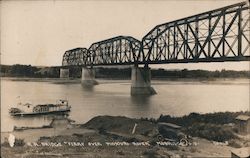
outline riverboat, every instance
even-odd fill
[[[41,104],[33,106],[33,105],[29,103],[23,104],[19,103],[18,107],[13,107],[9,109],[9,111],[10,115],[15,116],[21,116],[36,115],[53,114],[61,114],[69,112],[71,108],[72,107],[68,105],[68,101],[66,100],[58,100],[56,104]]]

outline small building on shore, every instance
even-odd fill
[[[250,134],[250,116],[246,115],[238,115],[240,116],[236,117],[236,125],[239,131],[239,134]]]

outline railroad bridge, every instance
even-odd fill
[[[93,67],[97,66],[118,65],[133,65],[131,77],[132,82],[131,89],[131,95],[142,94],[156,94],[150,83],[151,75],[149,65],[154,64],[185,63],[210,62],[241,61],[250,61],[250,27],[249,4],[246,2],[239,3],[209,11],[181,19],[161,24],[156,26],[143,37],[141,41],[129,36],[119,36],[93,43],[89,48],[77,48],[66,51],[63,56],[62,67],[60,71],[60,78],[69,77],[69,72],[68,67],[73,66],[77,66],[82,67],[82,83],[85,85],[95,85],[95,75]]]

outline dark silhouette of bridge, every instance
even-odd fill
[[[129,36],[120,36],[93,43],[88,49],[84,48],[78,48],[66,51],[63,57],[62,66],[86,66],[109,65],[121,65],[144,64],[157,64],[178,63],[213,62],[236,61],[250,61],[249,47],[250,43],[249,24],[249,4],[243,2],[217,9],[192,16],[166,23],[158,25],[143,37],[141,41]]]
[[[154,94],[155,92],[151,85],[150,81],[151,76],[149,64],[187,63],[208,62],[242,61],[250,61],[250,27],[249,4],[245,2],[235,4],[181,19],[155,26],[154,28],[143,37],[141,41],[129,36],[119,36],[93,43],[89,48],[77,48],[66,51],[63,56],[62,67],[60,74],[61,77],[69,77],[69,71],[65,68],[73,66],[82,66],[82,79],[83,83],[93,84],[95,74],[92,68],[93,66],[120,65],[135,65],[132,69],[132,79],[131,94]],[[144,68],[137,67],[144,64]]]

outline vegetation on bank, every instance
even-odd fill
[[[130,134],[135,124],[139,124],[136,130],[136,133],[141,135],[146,136],[154,137],[157,133],[156,129],[159,122],[164,122],[176,124],[182,126],[182,132],[189,136],[203,138],[213,141],[222,142],[228,141],[229,145],[236,146],[240,145],[233,141],[239,139],[237,135],[238,134],[238,130],[236,126],[236,117],[242,114],[246,115],[250,115],[250,112],[218,112],[216,113],[209,113],[205,114],[191,113],[187,115],[180,117],[173,117],[169,115],[161,115],[158,119],[150,118],[133,119],[125,117],[119,116],[98,116],[93,118],[81,127],[85,127],[101,131],[111,131],[119,133],[123,133]]]
[[[250,78],[250,71],[241,71],[223,70],[219,71],[195,70],[189,70],[185,69],[181,70],[174,70],[156,69],[152,69],[151,74],[152,74],[152,78],[157,79],[164,79],[187,78],[208,78],[206,79],[215,78]],[[1,65],[0,68],[0,73],[2,77],[24,77],[45,78],[59,78],[60,74],[60,68],[58,67],[37,67],[29,65],[21,65],[18,64],[14,65]],[[111,68],[97,67],[99,68],[95,68],[96,74],[96,78],[100,78],[121,79],[130,79],[131,77],[131,68]],[[71,67],[70,70],[70,77],[75,78],[80,78],[81,76],[81,68],[79,67]]]
[[[142,119],[129,118],[121,116],[96,116],[84,124],[70,124],[63,126],[56,124],[61,127],[54,126],[53,129],[59,129],[60,133],[55,133],[51,136],[45,136],[44,132],[48,132],[47,129],[43,132],[38,133],[37,130],[31,130],[27,133],[23,131],[16,131],[26,135],[22,138],[16,137],[15,146],[14,148],[10,148],[8,141],[8,132],[1,145],[3,157],[23,157],[21,156],[35,157],[44,156],[44,151],[46,151],[46,156],[51,155],[51,157],[60,156],[58,157],[68,156],[73,154],[82,157],[88,155],[92,155],[98,157],[108,156],[112,155],[112,157],[133,157],[136,155],[142,155],[145,157],[201,157],[201,155],[205,155],[213,157],[229,157],[232,147],[237,148],[246,147],[250,145],[249,139],[236,137],[234,129],[235,117],[241,114],[250,114],[250,112],[220,112],[218,113],[200,114],[194,113],[181,117],[172,117],[168,115],[162,115],[157,119],[140,118]],[[188,137],[189,145],[184,147],[178,144],[174,145],[169,144],[161,145],[158,144],[159,129],[158,122],[171,122],[177,124],[182,125],[182,129],[186,132],[193,132],[191,135],[197,138]],[[27,139],[32,133],[36,133],[34,136],[38,138],[34,143],[41,146],[30,146],[25,143],[28,142],[32,142]],[[220,141],[228,141],[228,144],[209,141],[209,140]],[[59,121],[68,119],[66,118],[57,119]],[[64,130],[68,133],[67,135],[63,134]],[[110,146],[105,143],[114,144]],[[207,140],[201,139],[199,138],[206,138]],[[85,144],[79,146],[76,144]],[[102,144],[97,146],[93,144]],[[42,144],[49,144],[47,145],[40,145]],[[98,156],[94,154],[99,153]],[[62,145],[56,145],[63,143]]]
[[[201,114],[195,113],[191,113],[188,115],[181,117],[172,117],[168,115],[162,115],[156,120],[152,120],[151,118],[151,121],[156,122],[166,122],[173,123],[179,125],[183,127],[183,131],[187,134],[196,137],[207,138],[205,139],[212,140],[222,142],[236,138],[238,137],[234,134],[239,132],[238,131],[238,130],[235,126],[236,121],[235,118],[239,115],[241,114],[250,115],[250,112],[218,112],[216,113]]]
[[[55,78],[59,76],[59,69],[57,68],[52,68],[54,67],[49,68],[45,67],[41,68],[42,67],[37,67],[29,65],[21,65],[17,64],[15,65],[10,65],[12,66],[6,65],[1,65],[1,76],[4,77],[32,77],[37,78],[48,77]]]

